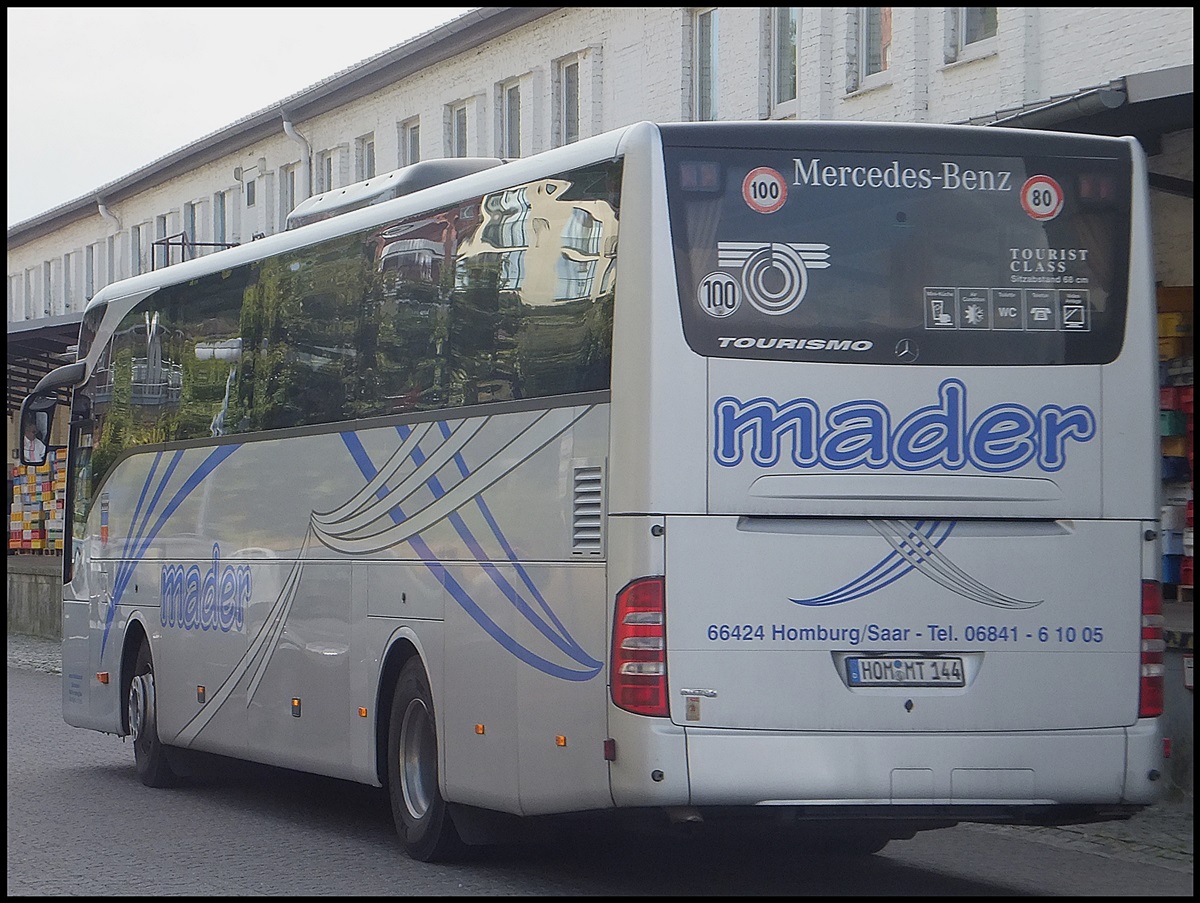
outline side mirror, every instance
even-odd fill
[[[57,400],[54,396],[40,395],[36,393],[27,397],[22,404],[20,420],[21,433],[20,462],[28,466],[37,466],[45,463],[48,456],[48,442]]]

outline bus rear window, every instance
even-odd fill
[[[1124,330],[1129,250],[1130,164],[1114,156],[987,156],[942,150],[934,153],[667,146],[666,153],[671,220],[684,335],[695,352],[708,356],[784,360],[962,365],[1029,365],[1106,363],[1118,355]]]

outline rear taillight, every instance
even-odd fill
[[[1139,690],[1139,718],[1162,716],[1164,705],[1164,654],[1163,615],[1161,586],[1158,581],[1147,580],[1142,582],[1140,679]]]
[[[665,717],[669,715],[665,642],[665,582],[662,576],[640,578],[629,583],[617,594],[610,670],[613,702],[619,707],[636,714]]]

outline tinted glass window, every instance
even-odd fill
[[[86,483],[98,482],[122,451],[136,446],[322,424],[415,411],[601,390],[609,388],[619,200],[620,163],[609,163],[520,185],[455,205],[161,289],[125,316],[79,395],[79,419],[87,421],[92,451]],[[85,345],[97,330],[91,313],[85,320]],[[81,493],[81,516],[85,516],[91,491]]]
[[[921,364],[1035,364],[1107,362],[1116,357],[1122,341],[1128,276],[1130,179],[1128,159],[930,153],[668,147],[667,153],[671,222],[686,339],[697,352],[713,356],[873,362],[910,362],[898,349],[915,351]]]

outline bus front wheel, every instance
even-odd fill
[[[179,777],[172,769],[167,757],[167,750],[157,734],[157,714],[153,664],[149,644],[143,638],[136,658],[132,679],[128,690],[127,705],[128,726],[133,745],[137,772],[142,783],[149,787],[162,788],[174,786],[179,783]]]
[[[437,735],[430,686],[421,661],[413,657],[401,670],[394,695],[389,724],[388,753],[388,776],[390,800],[397,831],[408,855],[416,860],[428,862],[449,860],[460,857],[465,847],[455,827],[439,788]]]

